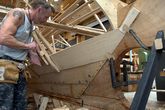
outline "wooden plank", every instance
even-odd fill
[[[41,40],[51,53],[54,53],[54,51],[50,44],[44,37],[37,28],[36,31],[35,29],[36,33]]]
[[[42,55],[41,54],[41,52],[40,55],[43,57],[43,56],[44,55],[45,57],[42,59],[46,58],[47,61],[46,62],[48,61],[51,66],[56,70],[58,71],[56,72],[60,72],[60,68],[57,64],[56,62],[52,62],[52,61],[49,55],[45,49],[44,48],[43,44],[41,44],[37,36],[36,32],[33,32],[33,37],[34,37],[36,41],[39,45],[42,51],[42,52],[43,55]]]
[[[128,30],[126,29],[130,27],[130,26],[134,21],[138,15],[140,11],[138,10],[134,7],[132,7],[130,11],[128,13],[125,19],[119,29],[119,30],[124,33]]]
[[[65,51],[62,51],[55,54],[53,54],[49,57],[51,57],[53,61],[58,62],[58,63],[62,70],[65,69],[71,68],[87,64],[94,62],[95,62],[106,59],[106,55],[109,54],[109,56],[113,56],[112,53],[115,49],[116,47],[122,39],[124,35],[124,34],[119,31],[120,30],[116,30],[106,33],[107,34],[97,36],[79,44],[66,49]]]
[[[94,9],[90,11],[89,12],[84,14],[76,19],[72,20],[74,21],[69,22],[69,24],[78,24],[85,20],[89,18],[95,14],[99,13],[100,11],[101,13],[101,9],[99,8],[95,8],[97,9]]]
[[[101,11],[100,8],[98,8],[94,10],[85,14],[85,15],[79,17],[71,22],[68,23],[74,25],[79,23],[94,15],[95,14],[100,12]],[[62,33],[64,31],[60,30],[56,30],[58,31],[53,31],[55,32],[51,33],[44,37],[49,37],[50,35],[51,34],[55,35],[56,36]],[[79,33],[85,35],[87,34],[81,33]],[[74,31],[74,30],[73,29],[73,31]],[[85,33],[86,33],[86,32],[85,31]],[[90,35],[89,34],[89,36],[90,36]]]
[[[26,3],[25,4],[29,7],[31,7],[28,1],[29,0],[24,0],[22,1]]]
[[[46,26],[59,29],[69,32],[73,32],[85,35],[90,36],[94,36],[99,35],[105,33],[103,32],[99,32],[94,30],[88,29],[83,28],[74,26],[61,24],[53,22],[49,22],[45,23],[42,25]]]
[[[39,110],[46,110],[46,109],[48,102],[49,98],[47,97],[42,97],[41,104],[39,108]]]
[[[53,34],[52,36],[52,45],[54,52],[52,53],[56,53],[55,41],[54,36]]]
[[[11,8],[3,7],[5,6],[0,6],[0,13],[1,13],[7,14],[8,11],[12,9]]]
[[[57,39],[54,40],[66,46],[69,46],[67,44]],[[70,45],[69,47],[71,47]]]
[[[87,26],[77,25],[74,26],[78,27],[83,28],[96,31],[101,32],[106,32],[102,29],[96,28],[91,27],[93,28]]]
[[[40,98],[43,96],[35,93],[33,95],[34,97],[35,103],[38,107],[40,104]]]
[[[82,16],[93,11],[93,10],[100,9],[101,12],[101,10],[97,3],[95,2],[91,2],[90,4],[91,6],[91,10],[88,6],[88,3],[86,3],[82,4],[79,8],[75,9],[72,13],[71,11],[71,16],[69,16],[65,19],[60,22],[60,23],[69,24],[71,23],[69,22],[72,22],[78,19]],[[95,14],[90,13],[93,15]],[[70,15],[69,13],[68,15]],[[76,24],[78,24],[77,22]]]
[[[137,1],[135,0],[126,0],[126,3],[130,4],[131,3]]]
[[[0,6],[0,23],[1,21],[11,8],[7,8],[3,6]]]
[[[74,10],[66,15],[66,16],[59,20],[59,24],[60,23],[62,22],[62,24],[64,20],[70,18],[68,17],[75,18],[73,17],[76,12],[80,12],[81,9],[86,8],[87,4],[88,6],[88,1],[87,3],[85,3],[78,7]]]
[[[118,27],[117,18],[117,14],[118,4],[123,5],[121,6],[125,6],[127,5],[118,0],[103,0],[105,1],[101,0],[96,0],[96,1],[102,9],[105,14],[108,18],[111,25],[113,29],[117,29]]]
[[[52,19],[57,22],[67,15],[68,14],[77,8],[79,5],[78,4],[82,1],[80,0],[76,0],[70,7],[65,10],[64,9],[64,13],[63,11],[62,13],[59,17]]]
[[[60,34],[59,36],[70,48],[71,46]]]
[[[117,20],[118,23],[118,26],[119,28],[127,15],[132,5],[131,3],[130,5],[124,6],[126,7],[118,8],[117,18],[118,22]]]
[[[79,8],[74,10],[70,13],[67,14],[69,15],[67,15],[57,22],[59,22],[65,24],[71,24],[73,25],[78,24],[83,21],[87,19],[97,13],[101,11],[101,9],[99,8],[97,3],[93,2],[91,4],[91,9],[89,9],[89,6],[88,8],[87,3],[85,3],[79,6]],[[56,36],[63,32],[64,31],[66,30],[54,30],[52,31],[51,32],[46,34],[45,37],[48,37],[52,35],[52,34]],[[47,30],[46,32],[50,31],[51,30]],[[89,3],[91,2],[90,0]]]
[[[40,52],[38,52],[40,56],[46,65],[48,65],[48,63],[45,57],[44,58],[45,53],[43,51],[46,51],[44,49],[46,48],[42,48],[42,45],[38,37],[37,36],[37,35],[34,31],[32,34],[35,41],[38,45],[41,50]]]
[[[36,73],[38,73],[39,77],[33,77],[33,73],[32,76],[33,80],[30,80],[29,83],[29,87],[32,89],[37,90],[35,91],[39,93],[42,92],[51,93],[50,95],[56,94],[66,96],[73,97],[77,97],[77,98],[81,96],[88,85],[93,79],[101,68],[105,61],[101,61],[93,63],[76,68],[64,70],[59,73],[58,73],[50,66],[46,66],[46,65],[41,67],[36,65],[31,65],[30,68]]]
[[[79,2],[80,4],[81,0],[76,0],[72,5],[65,10],[61,11],[63,12],[58,12],[61,13],[58,17],[54,17],[52,20],[56,22],[58,22],[62,19],[67,15],[73,11],[77,8],[79,7]],[[49,29],[45,29],[45,30],[47,34],[45,35],[46,37],[51,35],[51,31]],[[55,31],[54,29],[53,31]]]
[[[60,107],[61,107],[60,101],[56,99],[52,99],[52,100],[54,107],[57,107],[55,108]]]
[[[121,90],[122,89],[114,89],[112,86],[111,81],[112,83],[110,73],[109,62],[107,61],[103,66],[101,70],[99,72],[95,78],[90,84],[86,90],[82,98],[84,101],[84,105],[87,104],[97,106],[101,106],[103,105],[106,110],[124,110],[128,110],[129,106],[129,104],[124,96],[124,95]],[[124,108],[125,106],[125,109]]]
[[[68,108],[65,104],[63,107],[55,108],[52,110],[70,110],[69,107]]]
[[[110,70],[108,61],[105,62],[107,63],[101,63],[97,62],[72,69],[68,69],[63,71],[62,70],[60,74],[55,74],[48,69],[43,67],[40,71],[41,71],[45,74],[41,74],[39,78],[37,78],[33,79],[33,83],[30,83],[30,86],[33,86],[36,91],[39,92],[45,91],[43,93],[52,97],[55,97],[62,100],[67,101],[70,103],[75,103],[79,104],[83,103],[81,102],[83,99],[84,103],[84,108],[86,104],[89,107],[88,105],[95,107],[97,108],[94,108],[96,109],[88,108],[93,110],[102,109],[113,110],[112,108],[116,109],[114,110],[128,110],[128,102],[126,100],[123,94],[120,89],[116,89],[112,88],[110,75],[109,74]],[[67,82],[80,82],[76,85],[69,85],[64,84]],[[85,82],[88,84],[86,86],[80,85]],[[47,72],[48,73],[43,72],[43,69]],[[127,109],[124,109],[124,107],[127,107]]]

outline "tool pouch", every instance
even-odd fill
[[[19,77],[19,71],[18,66],[17,68],[18,63],[13,61],[8,60],[0,59],[0,82],[15,83],[17,83],[17,81]]]

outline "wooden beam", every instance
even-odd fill
[[[53,39],[56,41],[66,46],[69,46],[67,44],[57,39]]]
[[[101,13],[101,9],[99,8],[95,8],[97,9],[94,9],[85,14],[70,22],[68,23],[71,24],[76,24],[80,23],[85,20],[89,18],[95,14],[99,13],[100,11]]]
[[[95,10],[89,12],[82,16],[81,16],[74,20],[68,23],[69,24],[70,24],[74,25],[79,23],[94,15],[95,14],[100,12],[102,10],[100,8],[96,8]],[[50,34],[46,34],[48,35],[44,37],[46,37],[51,36],[49,35],[54,34],[56,36],[60,34],[60,33],[64,31],[65,30],[61,31],[63,30],[57,30],[52,33],[51,31]],[[78,33],[83,35],[94,36],[92,35],[82,33]],[[74,31],[73,29],[72,31]],[[67,32],[69,32],[68,30]],[[85,31],[85,33],[86,33],[86,32]],[[87,31],[87,33],[88,33],[88,32]]]
[[[54,51],[51,45],[50,44],[44,37],[37,28],[36,31],[36,32],[38,36],[42,41],[44,44],[48,49],[51,53],[54,53]]]
[[[65,25],[53,22],[46,22],[48,23],[44,23],[43,26],[46,26],[59,29],[64,30],[62,31],[73,32],[78,33],[83,35],[92,36],[96,36],[102,34],[104,34],[104,32],[100,32],[92,30],[87,29],[74,26]]]
[[[23,0],[25,4],[29,7],[31,7],[28,1],[29,0]]]
[[[59,36],[70,48],[71,46],[60,34]]]
[[[42,31],[42,32],[45,38],[47,38],[47,36],[49,36],[54,35],[51,33],[54,33],[55,29],[53,29],[50,27],[47,28]],[[43,25],[42,28],[45,28]]]
[[[118,29],[122,32],[124,33],[128,30],[126,29],[130,27],[130,26],[136,18],[138,15],[140,11],[138,10],[134,7],[132,7],[128,13],[120,28]]]
[[[37,106],[38,108],[39,106],[39,110],[46,110],[46,109],[49,99],[48,97],[44,97],[41,95],[37,94],[33,94],[35,101],[35,102]]]
[[[88,2],[88,3],[87,3],[84,3],[81,5],[76,9],[69,13],[67,14],[69,15],[65,15],[68,17],[63,17],[65,18],[61,20],[63,21],[60,20],[59,22],[65,24],[70,24],[70,22],[72,22],[81,17],[82,16],[86,15],[85,14],[90,12],[94,10],[99,8],[101,10],[96,2]],[[90,3],[91,6],[91,10],[88,6],[88,4],[89,3]],[[75,24],[77,24],[81,23],[79,22],[77,23]]]
[[[7,8],[3,6],[0,6],[0,23],[1,21],[8,12],[10,9],[11,8]]]
[[[52,45],[54,52],[52,53],[56,53],[55,41],[54,36],[53,34],[52,36]]]
[[[73,11],[77,8],[79,7],[79,2],[80,4],[81,0],[76,0],[70,7],[63,11],[59,12],[59,16],[55,16],[52,20],[56,22],[58,22],[62,19]],[[46,29],[44,30],[48,33],[45,35],[46,37],[51,35],[52,32],[48,29]]]
[[[98,11],[99,7],[98,9],[98,4],[94,2],[88,1],[88,3],[84,3],[73,10],[65,16],[60,19],[60,20],[54,22],[60,22],[62,24],[71,24],[73,25],[78,24],[83,21],[94,15],[96,13],[100,12],[101,10]],[[48,37],[54,34],[55,33],[59,33],[54,35],[56,36],[58,35],[63,31],[55,30],[53,31],[55,32],[50,32],[50,30],[46,29],[47,30],[46,33],[47,31],[46,37]],[[90,8],[86,5],[89,3],[91,3],[91,9],[88,9]],[[92,12],[91,10],[92,8]]]
[[[37,36],[37,35],[34,31],[32,34],[35,41],[38,45],[41,50],[39,53],[40,56],[46,65],[50,65],[49,64],[44,56],[44,51],[43,53],[44,49],[43,47],[42,49],[42,45],[38,37]]]
[[[78,12],[82,9],[87,6],[89,2],[85,3],[78,7],[76,9],[69,13],[64,17],[60,20],[59,19],[59,23],[63,22],[64,20],[71,16],[72,16],[77,12]]]
[[[39,108],[39,110],[46,110],[46,109],[49,99],[48,97],[42,97],[41,100],[41,104]]]
[[[0,14],[7,14],[10,9],[11,11],[11,8],[3,7],[5,6],[0,6]]]
[[[40,98],[43,96],[35,93],[33,94],[35,103],[38,108],[40,105]]]
[[[131,8],[132,4],[130,4],[126,6],[119,9],[118,10],[117,16],[118,16],[117,18],[118,22],[117,20],[118,24],[118,27],[122,26],[121,25],[128,13]]]
[[[119,4],[123,6],[125,6],[127,5],[122,2],[118,0],[96,0],[96,1],[98,4],[102,9],[105,14],[108,18],[111,25],[112,29],[117,29],[118,27],[117,16],[117,12],[118,6]]]
[[[56,18],[53,18],[53,22],[54,21],[58,22],[60,20],[68,14],[77,8],[79,5],[78,4],[82,1],[80,0],[76,0],[70,7],[65,10],[64,9],[64,13],[63,11],[62,14]]]
[[[74,25],[77,27],[83,28],[96,31],[100,32],[104,32],[104,30],[102,29],[97,28],[93,28],[86,26],[78,25]]]
[[[42,52],[46,59],[53,68],[58,72],[60,72],[60,67],[56,65],[58,64],[56,62],[52,62],[52,61],[49,55],[46,50],[45,50],[43,45],[39,43],[41,42],[40,41],[37,36],[36,32],[37,31],[33,32],[33,36],[35,40],[36,40],[38,44],[40,44],[40,49],[41,47]]]

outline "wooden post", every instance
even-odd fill
[[[55,64],[51,59],[50,57],[44,48],[43,44],[41,44],[37,36],[36,31],[32,33],[34,33],[34,35],[33,35],[35,39],[40,46],[40,47],[42,50],[43,54],[48,62],[49,62],[50,65],[59,72],[60,72],[60,70],[58,66],[56,65]]]
[[[51,53],[54,53],[54,51],[50,44],[39,31],[40,30],[36,29],[36,33],[40,39],[41,39],[44,44],[48,49]]]
[[[45,60],[43,49],[45,48],[42,48],[42,45],[35,32],[32,33],[34,39],[38,45],[41,50],[42,51],[38,52],[40,56],[46,65],[49,65],[46,59]]]
[[[52,44],[54,52],[56,53],[55,41],[54,40],[54,35],[52,35]]]

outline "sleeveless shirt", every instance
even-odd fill
[[[19,29],[18,27],[17,31],[14,37],[17,39],[15,40],[17,40],[24,43],[30,43],[32,38],[31,35],[32,25],[29,20],[26,14],[25,13],[24,22],[20,27],[19,25]],[[24,61],[25,60],[28,53],[28,49],[18,49],[9,47],[4,45],[0,45],[0,57],[5,56],[3,55],[11,57],[13,59]],[[5,18],[2,20],[5,20],[6,16]]]

